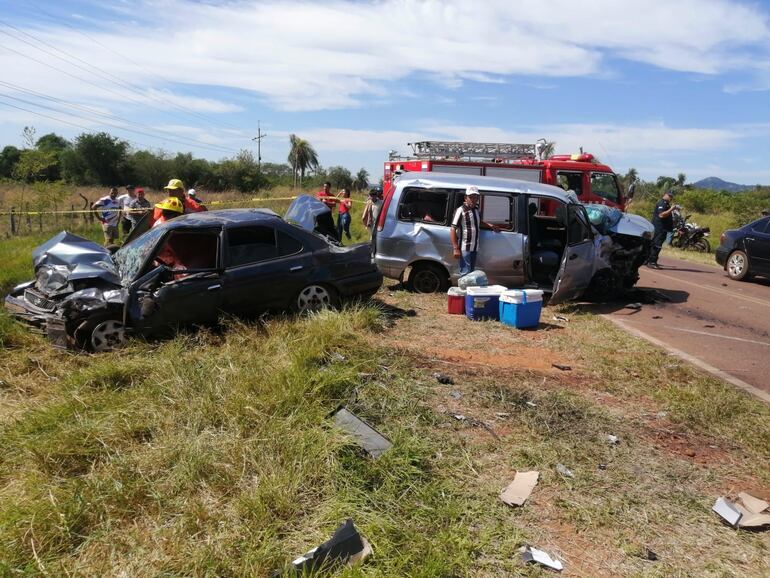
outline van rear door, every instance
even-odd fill
[[[591,228],[584,206],[577,204],[569,204],[558,207],[557,212],[557,220],[567,228],[567,246],[562,256],[561,265],[553,286],[553,292],[549,302],[556,304],[576,298],[582,295],[589,285],[593,276],[595,265],[595,247]]]

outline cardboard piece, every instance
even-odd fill
[[[745,492],[738,493],[738,500],[733,502],[723,497],[718,498],[712,510],[718,514],[732,526],[742,528],[757,528],[770,525],[770,504],[766,501],[755,497]]]
[[[530,546],[528,546],[523,549],[522,558],[525,563],[537,563],[552,569],[559,571],[563,571],[563,565],[561,561],[553,558],[547,553],[541,550],[539,550]]]
[[[364,450],[375,460],[379,457],[392,446],[391,442],[376,430],[350,412],[345,408],[341,408],[334,415],[335,424],[342,429],[349,433]]]
[[[539,477],[539,472],[534,471],[528,472],[517,472],[513,482],[508,485],[500,494],[500,499],[509,506],[522,506],[528,498],[536,485]]]

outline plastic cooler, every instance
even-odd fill
[[[525,290],[514,290],[506,291],[499,296],[499,318],[502,323],[519,328],[536,327],[539,323],[542,307],[543,290],[527,289]]]
[[[493,285],[485,287],[468,287],[465,299],[465,313],[468,318],[472,320],[497,320],[499,316],[499,297],[507,288],[503,286]]]
[[[460,315],[465,314],[465,306],[466,290],[456,287],[452,287],[448,290],[447,297],[448,314],[458,314]]]

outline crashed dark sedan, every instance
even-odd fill
[[[144,232],[111,255],[108,250],[88,240],[63,231],[33,251],[34,280],[17,286],[4,300],[9,313],[45,331],[56,346],[102,351],[118,347],[129,333],[146,336],[165,333],[180,326],[214,324],[223,313],[246,317],[277,310],[310,311],[337,304],[343,299],[372,296],[381,286],[382,276],[373,263],[368,243],[340,247],[329,209],[313,197],[302,196],[293,202],[284,219],[266,209],[232,209],[184,215]]]

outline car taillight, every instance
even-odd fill
[[[722,233],[720,237],[720,244],[724,244],[726,237],[725,233]]]

